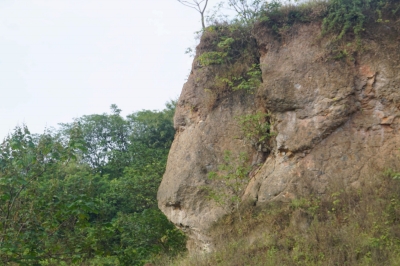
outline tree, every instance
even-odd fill
[[[119,165],[115,165],[114,169],[119,175],[123,173],[123,168],[127,166],[129,162],[129,160],[125,158],[121,158],[121,156],[125,156],[128,148],[128,136],[129,134],[127,122],[120,114],[121,111],[114,103],[111,107],[111,114],[104,113],[100,114],[87,115],[74,119],[73,123],[60,124],[61,126],[61,135],[62,135],[71,142],[72,141],[83,145],[83,150],[80,155],[82,160],[90,165],[98,172],[102,174],[109,174],[109,170],[107,167],[111,161],[116,163]]]
[[[57,137],[51,131],[41,135],[32,135],[25,126],[16,128],[14,132],[6,138],[0,146],[0,265],[6,265],[13,263],[20,265],[38,265],[39,261],[50,259],[61,259],[67,261],[85,257],[89,253],[81,249],[77,252],[77,247],[84,247],[86,239],[83,230],[89,225],[88,220],[90,215],[97,212],[96,204],[91,193],[91,175],[85,168],[73,163],[70,152],[70,147],[64,147]]]
[[[44,134],[31,134],[26,126],[18,127],[0,145],[0,265],[140,265],[164,254],[171,256],[185,250],[185,237],[165,216],[157,207],[157,190],[164,172],[169,148],[174,136],[173,118],[176,101],[170,101],[162,111],[141,111],[133,113],[126,118],[120,116],[121,111],[116,105],[112,105],[110,114],[87,115],[76,119],[71,123],[61,125],[61,129],[57,131],[46,130]]]
[[[208,1],[209,0],[193,0],[189,1],[183,0],[179,0],[177,1],[186,6],[194,9],[198,12],[200,13],[201,17],[202,26],[203,32],[205,29],[205,11],[207,7]]]

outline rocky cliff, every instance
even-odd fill
[[[270,30],[261,24],[255,27],[253,34],[256,40],[263,82],[253,94],[240,90],[215,94],[211,97],[209,92],[210,84],[215,81],[215,74],[212,68],[201,66],[197,59],[202,52],[200,43],[189,79],[184,86],[179,100],[175,117],[176,136],[169,155],[167,169],[158,192],[159,207],[171,221],[186,232],[190,239],[188,248],[200,247],[206,249],[212,248],[212,240],[207,234],[207,230],[214,222],[229,211],[208,198],[204,186],[213,186],[213,181],[206,177],[210,171],[215,171],[223,161],[224,151],[229,150],[236,154],[243,151],[250,155],[248,163],[252,168],[247,186],[242,196],[243,200],[249,204],[260,206],[270,201],[287,201],[306,194],[323,195],[331,180],[340,180],[349,186],[360,187],[377,173],[390,166],[390,162],[397,159],[400,146],[399,124],[400,106],[400,42],[399,27],[377,24],[367,29],[361,42],[363,48],[356,53],[343,59],[336,60],[331,57],[332,38],[319,38],[320,23],[295,25],[284,37],[279,38]],[[261,151],[246,141],[234,117],[257,112],[270,112],[274,135],[270,144],[271,152]]]

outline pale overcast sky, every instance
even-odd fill
[[[108,112],[111,104],[116,103],[125,115],[143,109],[162,109],[165,102],[178,96],[189,71],[192,59],[184,53],[186,48],[195,44],[194,32],[200,29],[200,17],[195,11],[181,5],[175,0],[0,0],[0,91],[1,95],[0,114],[0,138],[2,139],[18,124],[26,123],[33,133],[42,133],[45,127],[53,127],[62,122],[71,122],[73,118],[88,114]],[[210,6],[215,5],[216,1],[211,1]]]

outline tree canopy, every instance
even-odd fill
[[[173,118],[175,103],[170,101],[162,112],[145,110],[133,113],[125,118],[121,117],[121,110],[115,105],[111,105],[111,113],[88,115],[77,118],[71,123],[61,124],[60,130],[48,130],[42,134],[31,134],[26,126],[17,127],[12,134],[5,138],[0,147],[0,258],[1,264],[36,265],[90,265],[141,265],[155,257],[166,253],[172,255],[185,250],[185,236],[175,228],[157,208],[156,195],[165,167],[168,151],[174,137]]]

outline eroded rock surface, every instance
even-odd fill
[[[326,53],[327,42],[317,43],[316,38],[320,30],[318,26],[310,24],[296,27],[291,36],[279,41],[265,28],[259,26],[255,32],[261,55],[260,61],[263,83],[254,95],[238,92],[226,95],[212,108],[207,104],[206,83],[211,82],[205,69],[195,66],[180,96],[175,121],[177,133],[169,155],[167,169],[158,193],[159,206],[169,219],[187,232],[190,239],[189,248],[199,247],[205,249],[211,248],[212,239],[207,236],[207,230],[213,222],[225,214],[226,210],[207,199],[203,187],[211,182],[207,177],[208,172],[215,170],[222,161],[224,150],[230,150],[237,154],[243,151],[251,155],[251,163],[256,164],[260,154],[244,140],[233,117],[261,110],[271,110],[276,134],[271,152],[258,171],[253,173],[243,197],[259,207],[272,200],[288,201],[308,193],[323,195],[329,183],[340,181],[350,186],[360,186],[375,174],[390,166],[390,162],[397,159],[400,142],[399,128],[400,104],[400,46],[398,41],[393,41],[400,35],[394,29],[390,33],[374,29],[375,35],[370,35],[365,42],[366,51],[353,60],[334,61]]]
[[[203,118],[188,110],[180,104],[174,120],[179,121],[185,121],[185,124],[176,122],[177,132],[168,158],[167,169],[158,193],[159,206],[171,221],[188,233],[189,237],[194,240],[193,247],[198,246],[203,249],[207,250],[211,241],[203,232],[226,211],[205,197],[204,187],[211,182],[207,177],[208,172],[215,170],[222,161],[224,151],[229,150],[234,152],[241,151],[251,152],[251,148],[246,145],[243,140],[237,137],[239,133],[234,117],[247,113],[252,108],[253,96],[239,93],[233,97],[225,99],[216,110],[208,114]],[[182,95],[186,95],[185,87]]]

